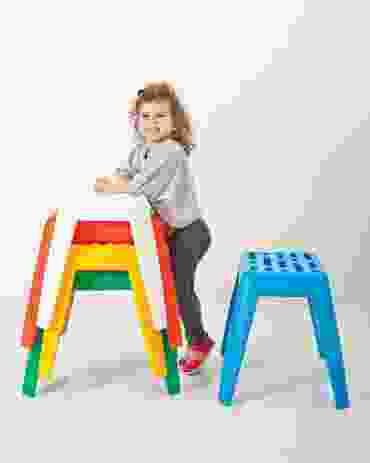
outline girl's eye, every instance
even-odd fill
[[[146,114],[145,113],[142,117],[146,119],[147,117],[148,119],[148,115]],[[165,116],[161,114],[157,116],[157,117],[161,118]]]

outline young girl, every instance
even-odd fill
[[[157,210],[163,220],[170,226],[169,247],[176,288],[178,305],[188,341],[188,347],[184,358],[180,359],[179,366],[183,373],[191,374],[196,372],[209,355],[215,343],[208,335],[203,325],[200,301],[194,290],[195,271],[199,262],[208,250],[211,243],[210,229],[202,217],[202,212],[198,204],[194,180],[190,171],[187,158],[194,147],[192,143],[192,130],[189,116],[180,103],[175,91],[169,83],[164,82],[150,83],[141,90],[133,101],[130,110],[135,130],[136,144],[129,154],[128,160],[115,170],[113,177],[101,177],[96,180],[95,191],[126,193],[134,195],[144,194],[153,209]]]

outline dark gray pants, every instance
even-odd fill
[[[194,289],[195,272],[199,262],[209,249],[211,242],[211,235],[210,230],[205,221],[201,218],[184,228],[177,229],[169,239],[168,243],[170,251],[171,261],[171,265],[174,276],[178,305],[180,314],[188,341],[195,338],[200,338],[206,334],[203,325],[200,301]]]

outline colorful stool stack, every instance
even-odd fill
[[[56,215],[49,217],[44,228],[25,317],[21,345],[29,351],[22,391],[27,397],[35,397],[38,381],[43,379],[52,382],[54,364],[60,338],[66,332],[73,304],[75,290],[119,290],[132,289],[145,348],[149,358],[149,365],[154,375],[164,378],[169,395],[180,393],[180,381],[177,364],[177,350],[182,344],[182,335],[176,299],[176,295],[167,240],[169,228],[160,218],[158,213],[153,213],[151,217],[158,254],[163,285],[167,324],[165,329],[155,330],[144,284],[140,274],[139,267],[129,221],[79,221],[75,227],[72,245],[65,264],[62,283],[59,289],[52,322],[47,329],[42,329],[37,326],[37,319],[41,293],[50,246],[53,236]]]
[[[223,357],[219,395],[219,401],[226,406],[231,405],[251,328],[255,315],[258,297],[304,297],[308,300],[315,338],[320,356],[326,363],[332,389],[335,399],[336,409],[345,409],[350,407],[346,383],[344,363],[341,344],[330,287],[328,275],[321,267],[320,261],[317,255],[297,249],[282,248],[273,250],[247,251],[242,255],[228,313],[222,344],[221,353]]]

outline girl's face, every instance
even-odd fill
[[[174,127],[172,117],[170,110],[170,103],[166,100],[159,100],[155,101],[142,103],[139,113],[139,127],[144,137],[146,143],[160,143],[171,138],[171,134]]]

